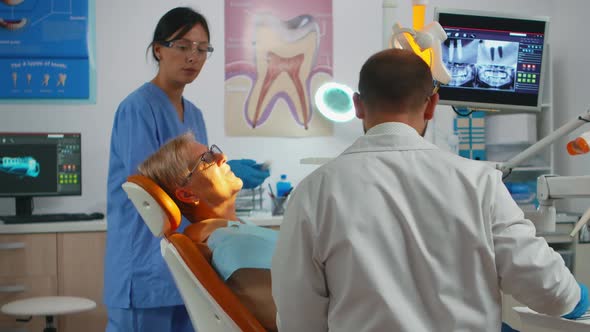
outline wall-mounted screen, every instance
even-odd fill
[[[540,111],[543,85],[543,70],[546,65],[548,18],[508,15],[477,11],[442,9],[436,8],[435,13],[435,20],[439,22],[447,34],[447,39],[442,45],[442,53],[443,61],[451,74],[452,80],[446,85],[442,85],[439,91],[441,104],[467,107],[511,110]]]

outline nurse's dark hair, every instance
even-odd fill
[[[170,10],[160,18],[155,29],[152,41],[148,47],[148,51],[151,49],[152,56],[156,62],[160,62],[156,56],[153,46],[157,43],[181,38],[196,25],[201,25],[205,31],[208,40],[210,41],[210,34],[208,24],[206,18],[200,13],[188,7],[177,7]]]
[[[360,98],[368,107],[368,111],[377,106],[388,109],[415,109],[423,104],[433,94],[433,80],[430,68],[423,59],[411,51],[396,49],[387,49],[373,55],[365,62],[360,71],[358,87]]]

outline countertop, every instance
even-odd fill
[[[16,234],[39,233],[53,233],[76,232],[102,232],[106,231],[106,219],[100,220],[82,221],[64,222],[34,223],[12,224],[5,224],[0,221],[0,234]]]
[[[100,220],[65,222],[33,223],[19,224],[5,224],[0,220],[0,234],[16,234],[39,233],[53,233],[76,232],[102,232],[106,231],[107,225],[106,219]],[[282,216],[272,216],[269,214],[257,214],[249,216],[240,217],[261,226],[280,226],[282,220]]]

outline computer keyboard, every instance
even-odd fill
[[[57,222],[61,222],[82,221],[103,219],[105,214],[99,213],[64,213],[62,214],[41,214],[26,216],[0,216],[0,220],[7,224],[34,223]]]

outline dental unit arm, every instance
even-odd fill
[[[556,217],[555,200],[567,198],[586,197],[590,197],[590,175],[582,176],[561,176],[549,174],[539,176],[537,180],[537,198],[539,202],[539,206],[537,210],[527,215],[533,222],[539,232],[555,232],[556,223]],[[582,114],[575,119],[562,126],[547,136],[504,163],[497,163],[496,168],[505,174],[509,174],[511,170],[553,143],[557,140],[590,121],[590,108],[587,112]],[[590,207],[581,217],[570,234],[573,237],[590,218]]]

